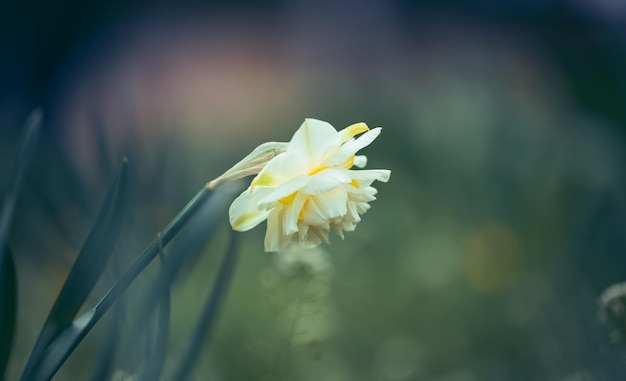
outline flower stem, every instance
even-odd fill
[[[111,306],[124,292],[145,268],[191,219],[213,193],[212,200],[217,205],[222,205],[233,192],[233,187],[224,186],[212,193],[207,184],[198,192],[164,229],[144,250],[131,266],[94,307],[80,316],[47,347],[46,353],[36,372],[35,380],[50,380],[76,347],[95,325]]]

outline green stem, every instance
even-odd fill
[[[98,303],[93,310],[100,311],[102,315],[113,303],[128,287],[143,270],[174,237],[182,228],[195,214],[212,193],[206,185],[188,203],[179,213],[151,243],[133,264]]]
[[[51,343],[47,349],[47,353],[39,367],[34,380],[47,380],[51,379],[68,357],[122,293],[126,290],[135,279],[156,256],[176,235],[189,221],[206,201],[212,193],[207,184],[198,192],[165,228],[146,248],[131,266],[94,307],[80,316],[55,340],[59,344]],[[214,197],[221,191],[226,194],[231,193],[223,187],[216,191]]]

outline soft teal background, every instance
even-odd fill
[[[32,2],[32,8],[8,2],[3,27],[2,88],[0,102],[0,189],[5,190],[15,150],[16,135],[28,110],[42,106],[47,120],[20,201],[11,240],[20,278],[19,328],[8,380],[17,377],[49,309],[111,183],[123,155],[128,156],[133,189],[132,209],[117,250],[121,264],[129,263],[200,187],[266,140],[287,141],[307,116],[326,120],[339,129],[359,121],[384,128],[381,136],[363,151],[369,158],[368,167],[392,169],[390,183],[376,185],[380,193],[356,231],[309,252],[263,253],[264,226],[242,235],[241,257],[214,336],[202,354],[196,380],[616,380],[625,374],[623,345],[614,326],[602,322],[598,297],[609,285],[626,280],[626,199],[624,195],[626,103],[626,9],[618,2],[529,2],[460,1],[272,2],[263,7],[245,3],[174,4],[138,2],[59,6],[41,17],[43,2]],[[172,292],[172,330],[167,366],[175,364],[210,287],[228,228],[226,215],[220,234]],[[58,380],[87,379],[102,328],[80,347],[59,374]],[[139,366],[133,343],[124,343],[128,353],[119,360],[120,371],[131,373]],[[96,292],[98,298],[115,277],[105,276]],[[130,303],[142,293],[142,281],[127,295]]]

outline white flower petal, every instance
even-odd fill
[[[328,166],[342,166],[346,162],[350,163],[350,160],[356,160],[355,154],[361,149],[372,143],[380,134],[382,130],[378,127],[367,132],[355,139],[350,140],[346,142],[333,154],[325,161]]]
[[[248,189],[243,192],[234,200],[229,209],[229,217],[232,228],[237,231],[246,231],[252,229],[268,217],[268,211],[258,209],[258,204],[261,199],[272,192],[272,188],[258,187],[252,190],[252,192]]]
[[[272,187],[276,187],[288,181],[292,178],[299,175],[308,174],[309,169],[312,165],[309,161],[308,157],[302,154],[295,152],[286,152],[279,155],[270,161],[251,182],[251,187],[261,186]]]
[[[388,182],[391,172],[390,170],[373,169],[375,170],[349,170],[350,177],[358,182],[360,186],[368,186],[374,181]]]
[[[280,247],[280,238],[281,234],[279,212],[277,209],[273,209],[269,214],[267,218],[267,227],[264,244],[264,248],[266,252],[274,252],[279,251]]]
[[[318,195],[329,191],[335,188],[341,184],[349,184],[352,180],[347,169],[339,168],[328,168],[310,177],[310,180],[307,185],[302,188],[302,192],[307,194]]]
[[[319,204],[316,200],[316,197],[309,197],[303,208],[302,218],[302,222],[308,225],[312,226],[321,224],[325,222],[327,218],[322,210],[319,206]]]
[[[322,242],[319,236],[311,231],[310,227],[311,226],[301,221],[298,224],[298,231],[297,242],[301,247],[306,248],[311,248],[317,246]]]
[[[348,197],[350,201],[367,203],[376,200],[375,194],[377,194],[377,190],[370,186],[368,186],[363,188],[349,189]]]
[[[347,212],[344,218],[346,220],[348,220],[354,222],[359,222],[361,219],[358,212],[358,208],[357,203],[353,202],[348,202],[347,205]]]
[[[323,224],[314,226],[311,226],[310,231],[314,233],[320,240],[326,243],[329,243],[329,236],[330,226],[327,222]]]
[[[314,119],[306,119],[294,135],[287,148],[287,153],[296,152],[299,154],[303,154],[308,156],[312,164],[319,164],[332,151],[338,149],[341,143],[337,131],[329,123]]]
[[[369,130],[368,126],[364,122],[360,122],[351,125],[338,132],[340,140],[342,144],[346,142],[355,136],[361,133],[365,132]]]
[[[253,180],[251,186],[270,186],[274,187],[280,185],[294,176],[305,174],[309,174],[317,170],[322,166],[324,158],[333,152],[339,149],[340,143],[337,132],[329,123],[313,119],[306,119],[298,130],[297,130],[292,139],[287,145],[285,154],[280,154],[270,161]]]
[[[311,180],[311,178],[305,175],[302,175],[297,177],[290,180],[274,189],[262,199],[259,202],[258,207],[261,209],[265,209],[273,204],[278,201],[291,195],[295,192],[306,186]]]
[[[382,131],[381,127],[378,127],[366,132],[354,140],[345,143],[342,147],[347,146],[355,153],[361,149],[369,145],[379,136]]]
[[[314,212],[314,218],[321,216],[323,221],[325,222],[336,217],[342,217],[346,214],[347,208],[347,191],[341,187],[338,187],[328,192],[314,197],[310,197],[308,205],[312,203],[311,208]],[[308,214],[306,209],[303,217],[303,221],[307,221]],[[310,223],[313,225],[319,225],[319,221],[318,223]]]
[[[367,157],[364,155],[356,155],[354,158],[354,160],[353,165],[357,167],[358,168],[363,168],[366,166],[367,162]]]
[[[299,217],[304,205],[308,198],[309,197],[299,192],[298,192],[293,200],[290,204],[283,207],[283,220],[282,227],[284,235],[290,235],[298,231],[298,223]]]
[[[337,224],[332,224],[332,227],[335,232],[342,240],[345,238],[342,227],[342,223],[335,223]]]
[[[359,214],[364,214],[365,212],[371,208],[371,206],[367,203],[365,202],[361,202],[357,204],[357,210]]]

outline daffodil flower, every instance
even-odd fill
[[[229,210],[230,222],[234,230],[247,231],[267,219],[267,229],[265,239],[265,252],[280,251],[292,242],[303,247],[314,247],[323,242],[329,243],[329,232],[331,228],[343,239],[345,231],[353,231],[364,213],[370,208],[369,202],[375,200],[377,191],[371,184],[375,181],[387,182],[390,176],[390,170],[356,170],[351,168],[363,168],[367,161],[365,156],[355,154],[361,149],[369,145],[381,132],[381,128],[369,129],[365,123],[357,123],[338,132],[328,122],[307,118],[288,143],[266,143],[255,150],[258,154],[252,154],[238,164],[239,168],[249,167],[259,171],[249,187],[232,204]],[[268,156],[268,146],[274,154]],[[250,173],[240,169],[235,172]],[[261,164],[259,157],[265,158]]]

